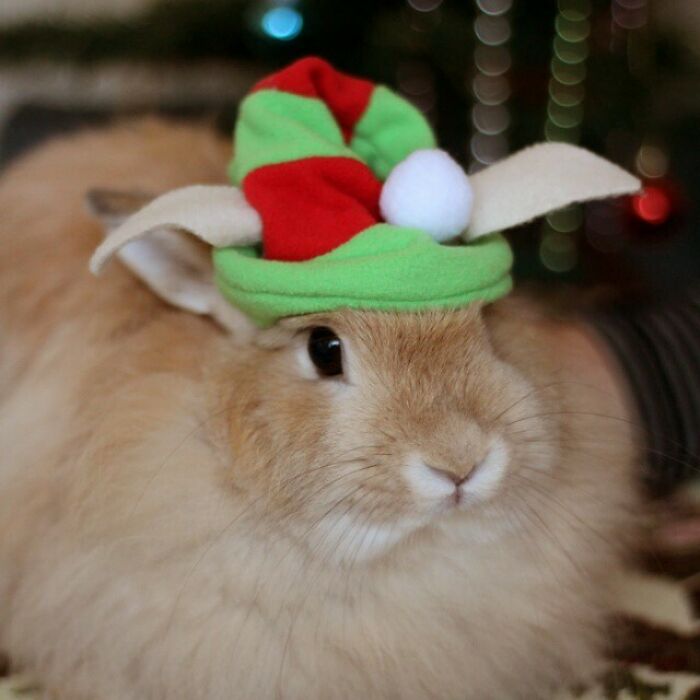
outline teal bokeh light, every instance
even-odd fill
[[[286,41],[293,39],[299,35],[303,27],[304,21],[300,12],[294,8],[288,7],[275,7],[265,12],[261,19],[261,26],[264,33],[272,38],[279,40]]]

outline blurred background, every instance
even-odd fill
[[[316,54],[331,60],[340,68],[392,85],[417,105],[434,124],[442,145],[473,171],[533,142],[547,140],[581,144],[636,172],[646,182],[643,194],[624,201],[572,207],[512,233],[519,279],[568,282],[570,287],[603,290],[603,294],[659,296],[700,277],[700,148],[700,2],[694,0],[334,0],[0,0],[0,163],[6,164],[24,150],[53,134],[135,113],[156,112],[206,120],[230,132],[239,101],[255,79],[300,56]]]

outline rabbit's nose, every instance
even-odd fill
[[[451,481],[457,488],[467,481],[474,470],[474,465],[465,465],[465,468],[458,471],[447,468],[438,467],[428,464],[426,464],[427,469],[438,478]]]
[[[418,454],[408,461],[405,473],[409,486],[418,496],[437,499],[454,498],[458,503],[461,498],[463,488],[467,488],[466,484],[475,471],[475,464],[467,462],[464,466],[455,464],[447,468],[443,462],[440,467],[434,466],[422,459]]]
[[[510,459],[509,449],[505,441],[498,435],[490,439],[484,452],[479,451],[471,455],[450,458],[450,454],[440,455],[432,454],[426,460],[420,452],[410,455],[404,468],[404,475],[410,488],[419,498],[438,499],[454,498],[456,503],[460,503],[463,498],[482,500],[488,498],[498,490],[507,470]]]

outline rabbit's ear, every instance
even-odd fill
[[[251,324],[244,315],[225,301],[215,286],[210,246],[253,243],[259,241],[260,220],[257,214],[246,202],[239,190],[225,186],[193,186],[170,192],[155,199],[143,193],[94,190],[87,195],[88,206],[104,227],[105,239],[94,254],[89,267],[98,275],[107,261],[116,253],[127,268],[164,301],[189,312],[210,316],[226,329],[236,331],[238,336],[248,336]]]
[[[194,185],[169,192],[151,200],[117,226],[112,227],[105,239],[92,256],[90,267],[93,274],[98,274],[111,256],[130,242],[147,236],[157,230],[181,230],[214,247],[225,247],[235,245],[247,245],[260,242],[262,227],[259,215],[248,203],[240,189],[229,186],[216,186]],[[130,194],[122,195],[122,201],[112,192],[111,200],[94,191],[88,198],[88,203],[101,219],[114,222],[127,206],[137,202],[139,195]],[[104,216],[100,206],[106,203],[108,216]]]
[[[157,196],[140,190],[115,190],[100,188],[95,188],[88,191],[85,196],[85,203],[90,213],[101,222],[106,233],[110,232],[120,226],[124,221],[151,201]]]
[[[545,143],[526,148],[499,162],[484,169],[470,177],[474,202],[469,227],[464,237],[469,241],[486,234],[505,230],[573,203],[634,193],[642,187],[639,180],[618,166],[584,149],[563,143]]]

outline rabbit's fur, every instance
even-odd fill
[[[576,680],[594,669],[604,649],[608,585],[624,554],[636,506],[630,437],[623,421],[605,420],[607,402],[561,368],[560,350],[545,340],[529,307],[511,299],[488,308],[418,314],[342,312],[289,320],[238,346],[210,321],[165,306],[115,262],[99,281],[87,273],[87,259],[100,238],[99,226],[84,211],[83,194],[94,185],[162,191],[193,182],[224,182],[228,147],[205,129],[149,121],[54,141],[14,165],[0,180],[0,333],[0,646],[60,700],[177,700],[385,698],[546,698],[554,686]],[[423,495],[405,471],[417,459],[457,470],[482,458],[495,435],[503,441],[503,472],[457,510]],[[347,375],[341,381],[317,378],[305,352],[306,326],[329,325],[343,340]]]

